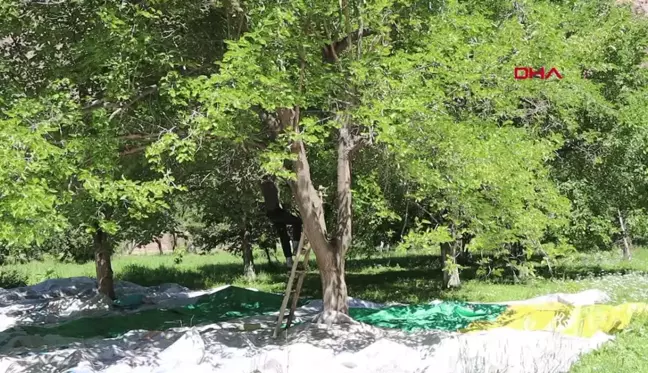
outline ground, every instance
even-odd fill
[[[616,253],[583,254],[562,260],[554,270],[553,277],[546,275],[521,284],[514,284],[473,279],[471,270],[461,273],[465,280],[461,289],[443,292],[440,287],[441,278],[439,258],[435,255],[384,255],[377,258],[350,259],[347,265],[347,282],[351,296],[372,301],[414,303],[440,299],[480,301],[494,301],[522,299],[555,292],[572,292],[594,288],[606,291],[615,302],[648,302],[648,251],[638,250],[630,262],[623,262]],[[259,275],[254,282],[246,282],[242,276],[242,259],[225,253],[204,255],[185,255],[180,263],[175,263],[173,255],[153,256],[119,256],[114,259],[113,266],[117,278],[148,286],[163,283],[178,283],[193,289],[204,289],[228,283],[282,293],[287,276],[283,268],[269,266],[260,256],[256,258]],[[634,321],[629,328],[618,335],[618,340],[604,348],[584,357],[571,371],[577,373],[608,371],[618,373],[633,372],[648,372],[648,316]],[[64,264],[48,260],[0,268],[0,287],[9,287],[36,283],[49,278],[79,276],[92,276],[94,272],[93,264]],[[320,283],[316,272],[311,272],[307,277],[302,294],[320,298]]]

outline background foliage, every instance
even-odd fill
[[[62,259],[86,260],[92,257],[90,233],[99,226],[116,241],[146,242],[163,232],[189,232],[198,246],[207,249],[222,245],[237,252],[244,231],[250,231],[254,246],[274,246],[274,234],[262,211],[258,183],[264,172],[291,177],[282,167],[291,158],[286,145],[294,134],[287,133],[272,141],[258,112],[298,104],[303,108],[302,128],[315,184],[322,187],[328,219],[332,217],[335,187],[335,134],[341,118],[351,118],[358,133],[370,142],[353,159],[354,242],[350,255],[369,256],[385,249],[435,251],[443,242],[459,243],[466,259],[483,266],[483,276],[500,273],[492,268],[510,268],[516,275],[532,273],[529,261],[547,261],[572,252],[611,250],[621,237],[619,214],[628,222],[627,236],[639,244],[648,237],[646,210],[648,198],[648,110],[647,71],[642,67],[648,42],[647,21],[610,1],[417,1],[411,0],[349,1],[349,14],[344,15],[337,1],[225,1],[68,2],[48,4],[1,0],[0,9],[0,256],[25,260],[52,252]],[[332,65],[323,62],[321,47],[359,28],[369,31]],[[557,67],[563,80],[513,80],[514,66]]]

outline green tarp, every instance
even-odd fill
[[[104,317],[88,317],[73,320],[52,326],[24,326],[18,327],[29,335],[44,335],[48,334],[79,338],[104,337],[117,337],[131,330],[164,330],[172,328],[219,322],[241,317],[271,313],[279,311],[283,297],[282,295],[256,291],[231,286],[217,292],[199,297],[195,303],[181,308],[163,309],[154,309],[131,313],[122,313]],[[9,329],[3,333],[11,333],[16,329]],[[303,305],[306,301],[302,300],[299,305]]]
[[[352,318],[358,321],[380,327],[401,329],[406,331],[429,330],[438,330],[455,331],[466,327],[474,321],[494,321],[507,307],[502,305],[488,304],[471,304],[459,302],[442,302],[435,304],[427,304],[385,307],[380,309],[352,308],[348,311]]]
[[[275,313],[279,311],[284,296],[230,286],[212,294],[199,297],[195,303],[184,307],[169,309],[155,309],[126,313],[118,313],[104,317],[89,317],[77,319],[50,326],[39,326],[35,325],[15,327],[0,334],[23,331],[29,335],[56,335],[77,338],[106,337],[118,337],[132,330],[164,330],[175,327],[182,327],[219,322],[241,317]],[[434,329],[452,331],[463,328],[475,321],[492,321],[505,310],[507,306],[487,304],[471,304],[455,302],[444,302],[437,304],[428,304],[401,306],[392,306],[379,309],[350,308],[350,316],[359,321],[379,327],[394,328],[410,331]],[[121,306],[139,304],[139,300],[132,297]],[[299,305],[303,305],[307,301],[303,298]]]

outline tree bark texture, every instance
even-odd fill
[[[250,241],[250,233],[245,224],[242,234],[242,248],[244,264],[244,275],[247,279],[252,280],[256,278],[254,267],[252,249]]]
[[[345,279],[345,260],[344,256],[338,248],[330,247],[317,259],[321,276],[321,280],[323,293],[323,299],[325,311],[330,311],[339,312],[344,314],[348,314],[347,290]]]
[[[353,146],[351,136],[345,122],[339,132],[337,168],[337,191],[336,196],[337,226],[336,233],[334,238],[337,248],[340,252],[341,256],[344,257],[351,244],[352,236],[352,206],[351,183],[351,172],[350,151]]]
[[[631,259],[631,247],[630,238],[629,238],[625,224],[622,213],[620,209],[618,209],[618,217],[621,229],[623,244],[622,251],[623,257],[626,261]]]
[[[322,281],[323,303],[323,312],[319,320],[320,322],[333,323],[348,321],[347,289],[344,277],[344,259],[350,245],[352,236],[351,228],[352,224],[351,215],[351,186],[350,151],[349,136],[347,131],[344,127],[340,132],[338,148],[337,177],[338,175],[336,200],[337,214],[335,234],[329,239],[324,216],[323,201],[312,182],[310,168],[304,143],[298,140],[292,143],[291,150],[297,157],[294,166],[297,180],[292,184],[293,190],[304,225],[304,229],[316,258]],[[280,109],[277,117],[284,127],[292,127],[299,134],[299,108],[289,109]]]
[[[443,288],[458,288],[460,285],[460,280],[458,268],[455,266],[449,269],[446,262],[449,258],[456,266],[457,262],[457,248],[458,244],[455,240],[455,242],[442,243],[441,246],[442,272],[443,270]]]
[[[163,250],[162,243],[160,238],[157,237],[153,239],[156,243],[158,247],[159,253],[159,255],[163,255]]]
[[[114,290],[113,273],[111,265],[111,255],[112,251],[110,245],[107,234],[98,227],[94,235],[94,242],[95,262],[99,293],[106,295],[111,299],[116,299]]]

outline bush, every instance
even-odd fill
[[[14,270],[2,270],[0,273],[0,288],[12,288],[26,286],[27,284],[27,279],[26,275],[20,273]]]
[[[72,228],[48,239],[43,246],[43,250],[51,254],[56,257],[61,261],[73,261],[77,263],[84,263],[94,259],[94,251],[93,247],[92,236],[79,228]]]

